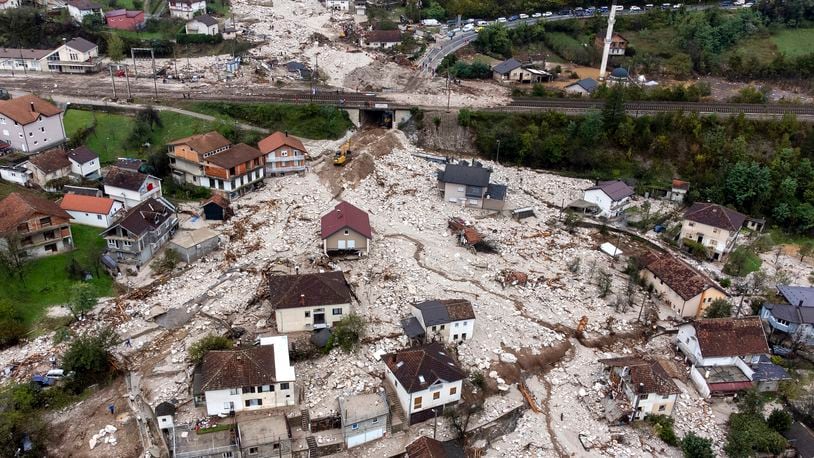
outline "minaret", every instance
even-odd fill
[[[613,33],[613,28],[615,21],[615,17],[616,11],[615,6],[616,4],[614,0],[611,7],[608,18],[608,25],[604,42],[602,58],[599,74],[599,80],[602,81],[605,79],[606,70]]]

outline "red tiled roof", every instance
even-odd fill
[[[338,271],[320,273],[291,275],[268,275],[267,279],[273,310],[279,309],[303,307],[335,305],[351,303],[352,294],[342,272]]]
[[[616,367],[629,367],[631,372],[629,374],[630,378],[631,389],[637,390],[640,394],[647,393],[656,393],[662,395],[679,394],[680,392],[671,377],[662,365],[662,362],[658,360],[647,360],[639,357],[631,356],[598,360],[607,366]]]
[[[367,213],[349,203],[342,201],[335,208],[321,218],[321,235],[322,239],[327,238],[342,229],[347,227],[364,236],[368,239],[372,239],[372,231]]]
[[[247,386],[257,386],[273,384],[277,382],[276,377],[274,351],[274,345],[263,345],[256,347],[238,350],[210,351],[204,357],[202,365],[202,379],[201,391],[217,390]]]
[[[406,447],[407,458],[446,458],[447,456],[446,452],[441,442],[426,436],[421,436],[408,445]]]
[[[286,133],[280,132],[278,131],[261,140],[258,144],[259,150],[265,154],[275,150],[285,145],[303,152],[306,153],[305,147],[299,139]]]
[[[217,131],[213,131],[203,134],[195,135],[172,141],[169,145],[179,145],[186,144],[193,150],[200,154],[202,154],[216,150],[230,145],[229,139],[227,139]]]
[[[114,200],[107,198],[74,194],[66,194],[60,203],[60,207],[64,210],[69,211],[75,211],[99,214],[108,214],[114,204]]]
[[[417,349],[410,349],[384,355],[383,360],[389,369],[405,389],[409,393],[425,390],[439,380],[447,382],[453,382],[461,380],[465,377],[464,373],[447,353],[443,346],[436,342]]]
[[[63,112],[52,104],[40,98],[33,95],[28,95],[4,101],[0,100],[0,112],[6,116],[22,125],[26,125],[34,122],[38,119],[40,115],[50,117]]]
[[[736,231],[740,229],[746,219],[746,216],[736,211],[717,204],[696,202],[684,213],[684,219],[731,231]]]
[[[678,179],[673,179],[672,182],[672,188],[686,191],[689,190],[689,186],[690,184],[689,182]]]
[[[230,207],[230,201],[225,197],[219,194],[213,194],[210,198],[203,203],[202,206],[205,206],[211,203],[213,203],[219,206],[224,209]]]
[[[401,42],[402,38],[402,33],[398,30],[374,30],[367,33],[366,37],[368,43],[396,43]]]
[[[70,215],[61,208],[55,203],[45,199],[31,195],[13,192],[0,202],[0,234],[7,234],[14,231],[19,224],[25,222],[36,214],[59,217],[69,221]]]
[[[689,300],[710,288],[715,288],[720,290],[710,279],[698,272],[685,263],[669,254],[662,254],[650,253],[642,257],[642,267],[648,270],[670,288],[685,300]]]
[[[693,325],[695,329],[701,353],[704,358],[712,357],[758,355],[770,353],[761,320],[756,316],[740,318],[727,318],[696,320]]]
[[[229,169],[238,165],[246,163],[263,156],[263,154],[258,150],[246,144],[241,143],[232,146],[226,150],[208,157],[204,159],[204,161],[225,169]]]

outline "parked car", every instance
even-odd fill
[[[519,17],[518,15],[513,15],[508,18],[509,23],[510,22],[518,21]]]
[[[664,10],[668,10],[670,9],[672,5],[669,3],[664,3],[661,5],[661,9]]]
[[[675,4],[671,7],[674,9],[679,9],[683,7],[683,4],[682,4],[678,3],[680,4]]]
[[[539,18],[543,16],[542,13],[536,12],[531,15],[532,18]]]
[[[630,7],[629,11],[632,12],[638,12],[642,10],[639,6],[636,6],[634,5]]]
[[[472,24],[466,24],[462,29],[463,32],[470,32],[475,30],[475,26]]]
[[[652,4],[646,4],[645,6],[645,10],[649,10],[654,8],[654,5]]]
[[[500,17],[497,19],[497,23],[506,23],[507,21],[508,20],[504,17]]]
[[[568,16],[572,14],[572,11],[567,9],[562,9],[564,10],[559,10],[557,13],[558,16]]]
[[[551,11],[547,11],[543,13],[544,18],[545,17],[549,17],[553,16],[553,13]]]
[[[624,10],[624,6],[622,5],[615,5],[615,7],[614,7],[616,11],[622,11]]]
[[[600,13],[605,13],[609,12],[609,7],[607,6],[600,6],[599,9]]]
[[[484,20],[478,20],[476,23],[477,26],[480,27],[484,27],[488,25],[488,22]]]
[[[6,90],[2,88],[0,88],[0,100],[9,100],[11,97],[10,93]]]

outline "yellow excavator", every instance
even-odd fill
[[[350,140],[346,141],[335,154],[334,163],[335,166],[343,166],[351,159],[352,153],[350,149]]]

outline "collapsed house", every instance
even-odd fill
[[[647,359],[631,356],[599,360],[607,369],[610,391],[604,403],[606,416],[610,422],[640,420],[649,415],[671,415],[678,395],[680,392],[668,371],[670,362],[659,359]]]

